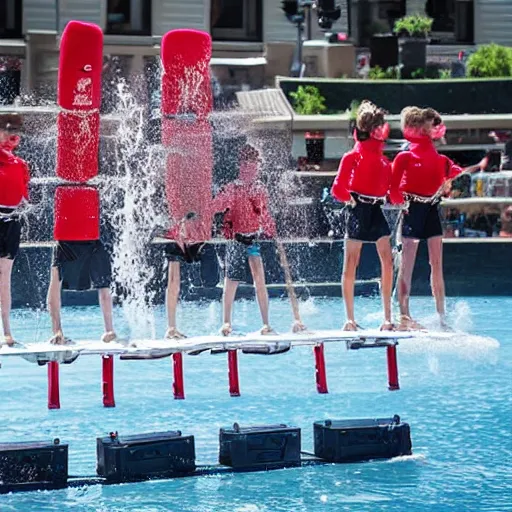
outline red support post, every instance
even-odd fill
[[[174,376],[173,391],[175,399],[185,399],[184,388],[183,360],[183,356],[181,352],[173,353],[173,366]]]
[[[229,390],[230,396],[235,397],[240,396],[239,377],[238,370],[238,366],[237,349],[233,350],[228,350],[228,366],[229,386]]]
[[[316,384],[318,393],[324,394],[328,393],[327,381],[325,364],[324,351],[324,346],[322,342],[314,347],[315,360],[316,376]]]
[[[103,407],[115,407],[114,390],[114,357],[111,355],[102,355],[102,381],[103,403]]]
[[[399,383],[398,373],[397,356],[396,345],[389,345],[387,348],[387,358],[388,378],[389,390],[400,390]]]
[[[48,409],[60,409],[60,403],[59,380],[59,362],[51,361],[47,364],[48,368]]]

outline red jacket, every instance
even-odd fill
[[[398,153],[393,162],[390,196],[393,203],[398,204],[404,202],[403,193],[409,193],[430,198],[438,192],[446,180],[454,178],[464,170],[447,157],[438,153],[430,137],[421,137],[410,140],[411,144],[409,150]]]
[[[17,157],[10,152],[4,149],[0,149],[0,207],[17,207],[23,199],[28,199],[28,185],[30,177],[27,163],[22,159]]]
[[[247,183],[242,181],[238,181],[229,184],[215,197],[214,202],[215,211],[221,212],[226,211],[225,221],[229,222],[230,228],[226,235],[227,238],[232,238],[236,233],[243,234],[250,234],[261,232],[270,237],[276,236],[276,229],[274,221],[268,209],[268,197],[266,189],[260,182]]]
[[[336,177],[331,189],[331,194],[339,201],[344,202],[349,201],[351,192],[374,197],[383,197],[387,195],[390,187],[391,169],[391,165],[389,161],[383,154],[384,142],[373,139],[368,140],[356,143],[355,147],[349,152],[345,154],[341,160]]]

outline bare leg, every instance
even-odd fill
[[[377,241],[376,245],[381,265],[381,292],[384,316],[384,323],[381,328],[384,330],[392,330],[393,328],[391,317],[391,298],[393,282],[393,259],[390,241],[390,237],[382,237]]]
[[[4,338],[7,345],[14,345],[14,340],[12,336],[10,324],[10,316],[12,300],[11,295],[11,276],[13,264],[13,260],[5,258],[0,258],[0,306]]]
[[[255,287],[257,299],[263,324],[262,334],[267,334],[272,332],[269,321],[269,299],[265,279],[264,268],[261,256],[249,256],[248,258],[249,264]]]
[[[112,296],[109,288],[100,288],[98,292],[99,303],[101,308],[104,320],[105,331],[101,339],[103,342],[107,343],[115,340],[117,336],[114,330],[113,323],[113,311]]]
[[[181,339],[185,337],[183,334],[178,331],[176,321],[176,314],[180,291],[180,261],[169,261],[168,272],[167,301],[168,328],[166,334],[166,338],[170,338]]]
[[[222,301],[223,303],[223,324],[221,328],[221,332],[224,336],[228,336],[232,331],[232,309],[234,302],[239,282],[232,280],[225,276]]]
[[[47,307],[51,317],[53,337],[50,339],[50,343],[61,344],[65,343],[65,339],[63,333],[61,321],[61,281],[59,275],[58,267],[53,266],[51,267],[50,282],[47,297]]]
[[[431,268],[431,286],[433,295],[435,300],[437,313],[440,314],[441,324],[444,325],[445,307],[445,288],[443,272],[443,262],[442,257],[443,255],[442,236],[436,236],[427,240],[429,255],[429,260]]]
[[[402,247],[401,262],[398,277],[398,296],[401,318],[401,328],[405,329],[412,328],[422,328],[412,320],[409,307],[409,303],[412,279],[419,242],[420,240],[402,237]]]
[[[344,327],[344,330],[357,330],[357,325],[355,320],[354,307],[354,292],[356,272],[359,262],[362,245],[362,242],[351,240],[346,240],[344,247],[344,258],[342,278],[342,291],[345,305],[347,321]]]

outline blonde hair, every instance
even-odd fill
[[[401,127],[402,131],[406,128],[411,128],[422,129],[425,123],[422,109],[418,107],[414,106],[409,106],[404,108],[401,112]]]
[[[441,115],[434,109],[428,108],[423,109],[416,106],[408,106],[403,109],[401,113],[401,127],[402,131],[406,128],[413,128],[428,135],[431,123],[436,126],[442,123]]]

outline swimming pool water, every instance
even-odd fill
[[[403,511],[512,512],[512,336],[510,328],[511,298],[468,298],[449,301],[453,323],[466,331],[498,339],[501,345],[461,336],[456,344],[402,341],[398,350],[401,391],[388,392],[384,350],[347,351],[340,345],[326,346],[329,395],[317,395],[314,380],[314,364],[311,348],[298,348],[279,356],[240,355],[241,398],[229,398],[226,355],[185,357],[185,401],[172,400],[172,367],[169,360],[115,362],[116,409],[103,409],[101,399],[101,357],[82,357],[71,365],[61,365],[61,410],[47,411],[46,369],[18,359],[3,359],[0,374],[1,442],[59,438],[70,445],[70,475],[95,475],[95,439],[113,430],[128,434],[178,429],[195,437],[198,464],[216,463],[218,454],[218,429],[236,421],[244,425],[283,422],[302,427],[303,449],[312,451],[312,422],[324,419],[379,417],[397,414],[410,423],[414,455],[396,460],[356,464],[319,466],[255,473],[233,474],[109,486],[95,486],[0,496],[0,511],[155,512],[229,512]],[[220,319],[220,303],[183,303],[180,312],[180,327],[190,335],[216,332]],[[103,332],[100,309],[82,307],[63,309],[66,334],[77,339],[97,337]],[[336,328],[344,320],[341,300],[315,299],[302,304],[303,317],[310,328]],[[42,340],[49,336],[49,321],[45,313],[21,310],[14,311],[13,328],[21,341]],[[242,332],[259,328],[257,304],[249,300],[235,303],[235,324]],[[379,299],[358,298],[359,321],[366,327],[379,326]],[[272,323],[278,330],[287,331],[292,318],[287,301],[271,300]],[[430,298],[413,298],[412,307],[427,321],[433,306]],[[165,332],[164,308],[154,311],[159,335]],[[126,335],[128,331],[120,309],[116,311],[117,330]]]

